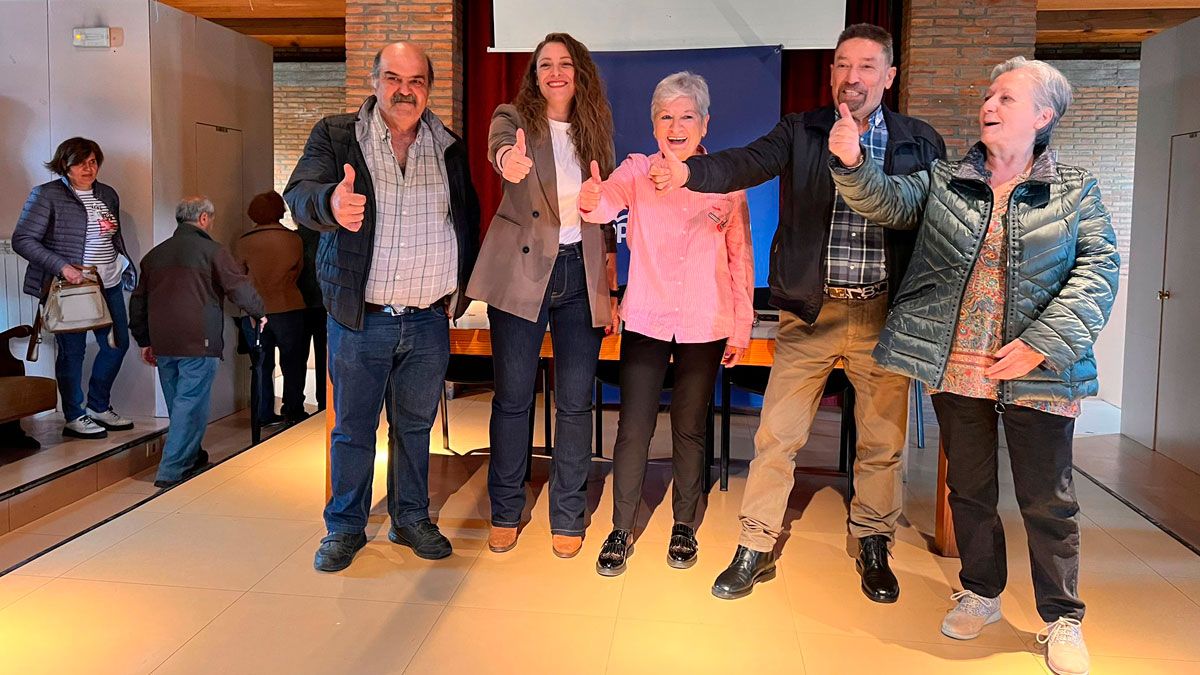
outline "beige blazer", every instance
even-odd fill
[[[487,231],[467,289],[468,296],[530,321],[537,321],[558,253],[560,224],[554,156],[551,140],[548,135],[535,141],[527,136],[528,150],[535,166],[519,185],[504,181],[502,201]],[[605,253],[615,251],[615,236],[611,223],[598,224],[582,221],[581,225],[583,254],[593,326],[602,327],[610,324],[610,296],[607,278]],[[488,156],[498,174],[497,155],[502,147],[516,143],[516,129],[524,127],[520,115],[512,105],[502,104],[495,110],[489,131]],[[586,167],[581,167],[582,179],[587,180]]]

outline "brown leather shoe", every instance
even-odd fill
[[[491,526],[488,539],[488,547],[492,552],[499,553],[506,552],[514,548],[516,543],[518,530],[516,527],[503,527]]]
[[[554,554],[561,558],[571,558],[578,554],[582,547],[582,536],[552,535],[552,546]]]

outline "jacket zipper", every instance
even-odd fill
[[[1014,211],[1017,192],[1023,189],[1028,181],[1024,181],[1013,189],[1009,196],[1008,210],[1005,215],[1006,238],[1008,242],[1008,249],[1005,262],[1005,310],[1002,320],[1002,339],[1005,345],[1012,340],[1009,335],[1009,318],[1011,310],[1013,275],[1013,267],[1011,263],[1013,255],[1015,239],[1012,215]],[[1011,389],[1011,381],[1006,380],[999,385],[997,392],[1000,410],[1006,404],[1011,404],[1013,400]]]
[[[986,237],[994,205],[993,201],[994,195],[989,196],[987,213],[982,222],[983,228],[982,236],[979,237],[975,246],[968,271],[961,284],[959,292],[959,300],[957,304],[958,309],[955,313],[945,350],[945,361],[941,364],[937,384],[934,388],[940,390],[944,383],[949,357],[952,350],[953,339],[956,334],[962,303],[965,296],[966,287],[969,282],[971,271],[976,263]],[[985,185],[990,190],[990,186]]]

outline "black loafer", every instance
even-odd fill
[[[614,529],[608,536],[602,546],[596,565],[597,574],[608,577],[620,576],[627,568],[627,559],[633,550],[631,530]]]
[[[451,543],[440,531],[437,526],[428,520],[423,520],[404,527],[397,528],[393,525],[389,530],[388,539],[396,544],[410,547],[418,557],[430,560],[442,559],[451,555],[453,550]]]
[[[676,569],[687,569],[694,565],[697,560],[698,545],[694,529],[685,524],[678,523],[673,526],[668,551],[667,561],[669,566]]]
[[[772,579],[776,576],[776,572],[774,552],[759,552],[739,545],[731,563],[717,578],[712,588],[713,595],[722,599],[737,599],[750,594],[755,583]]]
[[[317,571],[326,572],[336,572],[347,568],[351,563],[356,553],[366,545],[368,539],[364,533],[349,534],[330,532],[322,541],[314,559],[314,567]]]
[[[880,603],[893,603],[897,601],[900,591],[897,579],[889,567],[888,537],[881,535],[872,535],[859,539],[860,551],[856,561],[856,567],[861,577],[861,589],[870,600]]]

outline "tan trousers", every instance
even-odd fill
[[[870,535],[885,535],[891,541],[902,506],[901,479],[901,454],[906,439],[908,378],[882,369],[871,356],[887,313],[886,297],[869,300],[838,300],[826,298],[815,325],[809,325],[792,313],[781,312],[774,359],[755,440],[755,459],[751,462],[740,514],[741,529],[740,544],[755,551],[771,551],[783,527],[786,509],[794,482],[795,455],[807,442],[827,378],[840,357],[844,362],[845,373],[856,391],[855,420],[858,436],[854,475],[855,494],[850,505],[847,551],[856,556],[858,539]]]

